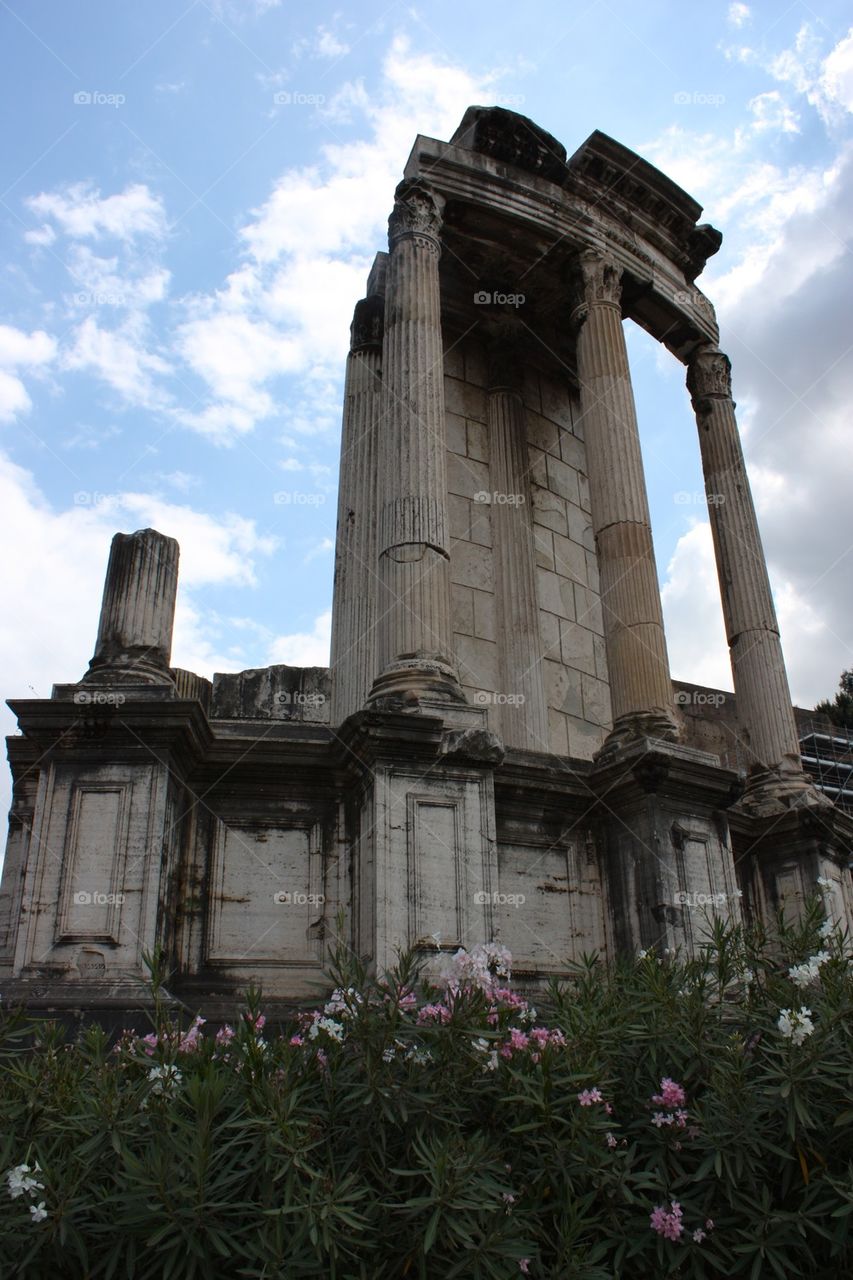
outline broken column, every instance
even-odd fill
[[[372,702],[395,694],[415,703],[419,698],[463,701],[452,658],[443,365],[439,278],[441,202],[426,183],[416,179],[399,184],[389,225],[389,256],[382,366],[385,392],[377,455],[380,474],[378,644],[378,674],[371,692]]]
[[[116,533],[112,540],[102,602],[95,652],[84,680],[88,683],[120,682],[140,684],[173,684],[169,668],[176,597],[179,553],[178,542],[149,528],[130,534]]]
[[[579,253],[575,265],[579,301],[572,315],[578,327],[577,360],[591,497],[592,517],[601,581],[601,595],[614,725],[605,747],[641,737],[674,741],[677,735],[673,711],[673,698],[637,421],[621,315],[621,269],[593,248]]]

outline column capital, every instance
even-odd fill
[[[405,238],[420,237],[433,242],[438,249],[443,217],[444,201],[432,187],[421,179],[403,180],[396,188],[394,206],[388,225],[389,245],[392,249],[398,241]]]
[[[731,377],[731,363],[727,355],[712,346],[702,346],[695,351],[688,362],[686,380],[695,410],[699,412],[704,403],[711,399],[732,399]]]
[[[572,294],[572,318],[578,325],[583,322],[592,307],[609,306],[618,310],[621,317],[622,268],[598,249],[586,248],[577,253],[571,262],[569,270],[570,286]]]
[[[373,348],[381,351],[383,339],[384,323],[384,299],[381,295],[375,294],[362,299],[356,304],[350,329],[350,349],[352,353]]]

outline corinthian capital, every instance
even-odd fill
[[[419,179],[401,181],[395,192],[394,208],[389,218],[389,245],[406,236],[418,235],[427,237],[437,242],[440,234],[444,201],[429,185]]]
[[[570,270],[570,285],[573,296],[573,316],[578,323],[583,321],[591,307],[602,305],[621,307],[622,283],[622,269],[598,250],[590,248],[581,251],[573,260]]]
[[[724,399],[731,399],[731,366],[728,356],[712,346],[702,346],[692,355],[687,366],[687,384],[695,409],[709,398]]]

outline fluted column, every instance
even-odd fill
[[[497,496],[491,507],[502,692],[514,698],[500,705],[501,736],[506,746],[540,752],[549,750],[548,722],[542,670],[542,648],[527,480],[529,468],[518,350],[498,341],[490,351],[488,414],[492,487]]]
[[[439,278],[441,203],[426,184],[417,180],[401,182],[396,191],[394,210],[389,220],[389,256],[383,351],[384,404],[377,452],[381,498],[378,540],[380,592],[377,619],[379,671],[370,696],[373,701],[390,695],[463,700],[452,662],[445,442],[445,418]]]
[[[173,683],[169,668],[176,597],[179,553],[178,542],[151,529],[146,529],[130,534],[118,533],[113,537],[104,588],[95,652],[84,680],[95,682],[107,680],[131,683]]]
[[[341,446],[331,649],[332,696],[331,721],[335,726],[363,707],[377,671],[376,638],[376,602],[379,583],[376,556],[377,469],[376,460],[376,436],[382,404],[381,362],[384,297],[376,292],[356,304],[351,330],[351,349],[347,361]]]
[[[621,270],[595,250],[585,250],[576,259],[576,285],[580,299],[573,316],[578,325],[577,360],[598,565],[614,725],[607,744],[614,745],[639,736],[670,740],[676,737],[672,691],[638,429],[621,314]]]
[[[799,745],[773,600],[739,435],[731,392],[731,368],[728,356],[710,346],[700,347],[689,360],[687,381],[697,419],[703,469],[727,638],[729,645],[739,721],[748,734],[748,745],[759,774],[764,770],[794,780],[803,777]]]

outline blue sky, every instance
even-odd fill
[[[205,674],[272,662],[327,662],[342,378],[351,313],[375,250],[382,248],[393,191],[417,132],[448,139],[469,103],[499,103],[527,114],[573,150],[596,128],[608,132],[684,185],[724,234],[723,248],[699,282],[717,306],[777,597],[795,699],[806,705],[834,690],[841,667],[853,665],[848,404],[853,387],[850,347],[853,42],[848,5],[816,4],[539,3],[296,5],[284,0],[148,0],[143,4],[0,1],[4,135],[1,189],[0,510],[3,532],[0,680],[3,696],[49,695],[51,682],[80,678],[91,654],[111,533],[152,524],[182,542],[182,575],[173,661]],[[679,365],[646,336],[628,327],[674,675],[730,687],[692,417]]]

